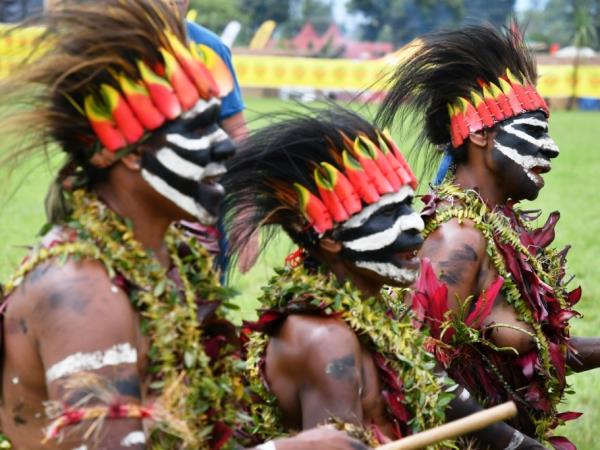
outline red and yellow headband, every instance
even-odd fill
[[[341,223],[363,209],[363,202],[367,205],[377,202],[385,194],[396,192],[408,184],[416,190],[417,180],[406,160],[388,132],[378,133],[378,145],[366,136],[360,135],[353,141],[344,135],[345,147],[341,155],[344,169],[343,173],[331,164],[323,162],[314,169],[314,179],[319,193],[318,197],[302,184],[294,183],[302,212],[314,230],[320,235],[333,228],[335,223]]]
[[[470,134],[492,126],[496,123],[526,112],[541,110],[549,117],[549,110],[547,104],[531,83],[522,74],[519,80],[507,67],[505,76],[499,78],[497,84],[480,82],[481,92],[472,91],[470,100],[460,96],[453,104],[448,104],[448,111],[450,118],[450,127],[451,143],[454,148],[459,148]]]
[[[131,78],[122,73],[113,75],[119,89],[108,84],[102,84],[97,92],[87,95],[84,100],[84,112],[101,144],[110,154],[139,141],[147,131],[155,130],[169,120],[173,120],[193,108],[200,99],[206,100],[225,95],[233,89],[232,75],[220,57],[208,46],[191,43],[188,47],[169,31],[164,32],[171,49],[161,48],[162,63],[154,64],[152,68],[143,61],[137,61],[138,77]]]

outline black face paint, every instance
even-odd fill
[[[145,152],[142,157],[142,176],[155,190],[174,203],[183,210],[196,217],[202,224],[209,225],[214,223],[219,213],[219,207],[225,195],[223,187],[214,181],[216,177],[220,177],[227,171],[223,162],[235,153],[235,144],[216,123],[219,111],[218,102],[201,100],[196,107],[182,115],[179,119],[168,124],[162,128],[151,144],[158,150]]]
[[[537,111],[522,114],[501,123],[495,139],[493,158],[498,170],[507,186],[511,198],[516,200],[536,198],[545,181],[540,175],[549,171],[551,167],[550,159],[559,155],[558,147],[548,134],[547,118],[543,112]]]
[[[408,285],[415,281],[418,274],[419,262],[415,252],[421,247],[423,240],[419,233],[423,228],[422,220],[412,207],[412,189],[409,195],[404,195],[402,200],[386,204],[385,199],[399,194],[388,194],[379,201],[380,206],[373,208],[368,218],[352,227],[347,226],[350,221],[346,221],[334,234],[334,238],[342,243],[342,249],[341,256],[353,262],[356,267],[373,272],[391,284]]]

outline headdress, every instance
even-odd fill
[[[397,192],[404,186],[416,187],[416,179],[402,154],[387,131],[380,132],[355,113],[331,105],[327,110],[310,110],[308,114],[290,114],[282,120],[264,128],[253,134],[238,153],[230,163],[228,171],[223,180],[228,195],[225,204],[225,216],[229,225],[234,253],[238,250],[258,228],[264,225],[279,224],[301,245],[306,245],[307,241],[322,235],[387,194]]]
[[[409,51],[390,79],[390,89],[378,114],[378,119],[387,127],[399,113],[405,120],[416,116],[417,124],[423,131],[420,139],[435,145],[450,144],[453,149],[460,148],[470,133],[493,127],[497,123],[525,112],[541,110],[548,116],[548,106],[534,87],[537,80],[536,67],[531,55],[523,42],[521,33],[517,26],[501,31],[490,25],[466,26],[459,30],[433,33],[425,36],[408,45],[415,47],[414,51]]]
[[[23,66],[18,74],[3,87],[4,104],[18,104],[21,109],[10,122],[12,130],[32,137],[28,142],[28,150],[36,150],[48,143],[57,142],[71,159],[71,165],[86,166],[92,161],[97,168],[109,165],[125,150],[149,136],[166,123],[180,117],[193,109],[218,109],[220,95],[225,95],[232,87],[231,75],[223,62],[213,50],[205,46],[187,43],[184,25],[162,0],[127,1],[108,0],[58,8],[43,19],[46,31],[39,41],[49,50],[40,58]]]

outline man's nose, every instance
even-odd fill
[[[231,139],[226,139],[219,142],[214,145],[212,149],[212,161],[222,161],[226,160],[230,158],[234,155],[236,150],[236,146]]]
[[[547,138],[545,142],[541,145],[540,150],[542,154],[548,158],[554,158],[558,156],[559,154],[559,149],[557,145],[552,138]]]

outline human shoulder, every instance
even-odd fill
[[[276,345],[270,346],[270,355],[289,371],[301,375],[301,373],[296,370],[302,368],[318,374],[323,372],[332,361],[346,359],[355,361],[360,350],[360,342],[356,334],[344,321],[339,318],[300,314],[294,314],[288,316],[275,337]]]
[[[461,220],[454,218],[442,223],[428,235],[423,246],[423,254],[428,257],[430,252],[436,252],[440,250],[452,250],[461,249],[464,257],[475,261],[481,258],[485,253],[487,245],[486,239],[480,230],[477,229],[473,221],[466,219]]]
[[[88,334],[98,327],[98,331],[105,330],[102,334],[108,333],[108,329],[117,329],[122,326],[130,326],[134,311],[125,292],[113,283],[105,267],[101,262],[90,259],[77,259],[69,256],[64,262],[56,258],[39,265],[26,275],[14,294],[15,300],[28,310],[31,318],[40,335],[45,335],[56,330],[59,323],[70,323],[69,328],[76,329],[88,327]]]

